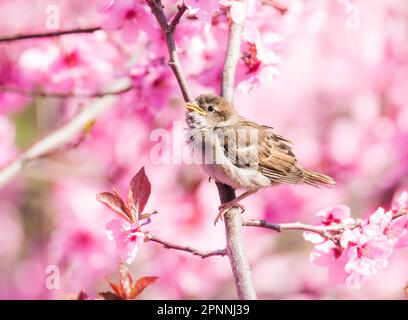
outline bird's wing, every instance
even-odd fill
[[[259,164],[259,147],[258,149],[259,132],[258,128],[254,128],[255,122],[252,126],[244,123],[241,119],[239,125],[227,126],[222,127],[222,130],[218,131],[218,139],[224,151],[224,154],[236,167],[241,168],[257,167]]]
[[[259,146],[259,164],[262,174],[275,182],[286,183],[300,183],[303,179],[303,172],[292,150],[290,141],[287,140],[281,136],[274,133],[270,130],[262,130]]]
[[[273,182],[288,183],[298,183],[302,181],[303,177],[302,169],[298,163],[296,158],[292,150],[290,141],[273,132],[271,127],[260,125],[242,117],[238,125],[239,130],[235,130],[236,134],[236,139],[229,139],[224,136],[224,154],[238,167],[255,167]]]

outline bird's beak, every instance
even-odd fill
[[[197,103],[193,102],[187,102],[185,105],[186,109],[197,112],[198,113],[204,116],[208,115],[207,114]]]

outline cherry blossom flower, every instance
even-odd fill
[[[242,54],[242,62],[244,63],[239,65],[238,76],[241,80],[238,84],[238,89],[245,93],[248,93],[255,88],[263,84],[270,84],[274,82],[279,75],[279,71],[277,65],[281,62],[281,58],[277,55],[274,49],[275,45],[281,40],[278,34],[272,33],[265,33],[261,35],[258,29],[254,27],[248,27],[243,37],[245,41],[243,45]]]
[[[393,202],[392,207],[393,212],[395,213],[403,209],[408,210],[408,193],[407,191],[403,191]]]
[[[148,8],[148,7],[144,1],[136,0],[113,0],[108,2],[106,5],[102,6],[100,11],[104,14],[103,28],[107,30],[121,30],[121,34],[124,40],[134,42],[137,38],[141,30],[142,30],[148,34],[154,33],[157,29],[156,25]]]
[[[219,10],[219,0],[185,0],[184,2],[187,7],[190,14],[195,14],[198,19],[206,23],[210,23],[212,15],[217,11]]]
[[[390,238],[396,240],[395,247],[397,248],[408,247],[408,215],[406,214],[393,220],[388,227],[383,232]],[[399,195],[393,203],[392,208],[392,213],[397,214],[403,210],[408,210],[408,192],[404,191]]]
[[[116,245],[116,251],[120,258],[128,264],[132,263],[136,256],[138,248],[137,245],[145,240],[145,234],[141,231],[141,227],[146,224],[150,223],[150,218],[151,214],[143,214],[144,208],[149,198],[151,190],[151,186],[143,167],[131,180],[127,201],[124,201],[116,191],[112,193],[108,192],[104,192],[97,195],[97,199],[119,215],[121,219],[115,219],[109,222],[106,227],[108,239],[114,241]]]
[[[310,261],[319,266],[328,267],[328,272],[329,278],[333,283],[338,284],[343,284],[347,277],[347,273],[345,271],[345,265],[347,261],[345,251],[340,247],[335,244],[331,240],[327,240],[323,242],[316,245],[312,251],[310,255]]]
[[[397,242],[406,234],[407,219],[406,215],[394,219],[394,210],[386,211],[382,208],[378,209],[366,219],[361,221],[356,221],[350,217],[350,209],[346,206],[335,206],[320,211],[316,214],[320,220],[317,225],[324,226],[339,226],[339,229],[334,231],[328,236],[311,232],[304,232],[304,239],[310,241],[316,245],[311,253],[310,258],[313,263],[322,266],[327,266],[329,269],[329,276],[332,281],[336,283],[345,283],[349,289],[358,289],[366,278],[374,275],[379,271],[385,269],[388,265],[388,260],[394,249]],[[398,200],[396,207],[400,208],[404,206],[405,193]]]
[[[338,206],[334,206],[321,210],[320,211],[316,213],[316,216],[320,218],[320,224],[325,226],[329,226],[329,225],[342,223],[345,224],[351,224],[355,223],[355,219],[351,218],[350,213],[351,211],[349,207],[344,205],[340,205]]]
[[[362,225],[368,229],[372,234],[380,234],[385,236],[388,240],[394,244],[401,241],[401,243],[405,241],[401,239],[405,236],[407,232],[407,226],[408,216],[406,215],[396,218],[393,216],[403,208],[402,204],[396,212],[395,209],[395,205],[391,211],[386,211],[382,208],[380,208],[369,217]],[[401,198],[398,199],[402,201],[406,194],[402,194]]]
[[[136,256],[138,249],[137,244],[142,243],[145,237],[144,233],[139,231],[142,224],[139,222],[134,223],[130,223],[125,220],[119,219],[114,219],[107,224],[106,227],[108,239],[115,241],[116,247],[117,252],[121,259],[127,263],[127,264],[131,264],[134,260]]]
[[[19,88],[27,86],[27,81],[24,76],[24,69],[19,68],[4,52],[0,51],[0,88],[3,87]],[[29,100],[28,98],[13,92],[3,92],[3,90],[0,90],[0,115],[5,114],[12,112],[18,111],[24,107]]]
[[[353,225],[355,221],[350,215],[350,208],[344,205],[335,206],[329,207],[320,211],[315,214],[320,219],[315,225],[326,226],[337,224]],[[313,243],[318,244],[326,242],[326,238],[316,233],[312,232],[303,232],[304,239]],[[327,248],[321,247],[325,249],[322,251],[327,251]]]
[[[97,91],[106,84],[108,79],[111,79],[116,71],[112,66],[112,63],[118,62],[114,47],[102,38],[100,38],[96,34],[73,40],[68,38],[63,39],[57,44],[47,42],[41,46],[24,50],[19,58],[19,65],[24,71],[24,77],[32,79],[33,85],[37,85],[43,87],[45,91],[57,92],[90,93]],[[93,50],[98,50],[99,54],[95,55]]]
[[[144,107],[147,112],[155,113],[167,105],[173,89],[174,88],[174,84],[171,72],[162,58],[158,58],[154,59],[149,59],[143,63],[139,63],[136,67],[130,69],[130,76],[132,80],[133,86],[135,89],[132,98],[133,98],[131,103],[137,104],[141,107]]]
[[[348,261],[345,266],[345,270],[347,274],[346,282],[346,286],[351,289],[358,289],[364,278],[372,276],[380,270],[385,269],[388,265],[388,259],[393,251],[393,244],[384,235],[373,233],[368,226],[367,228],[355,228],[352,230],[347,230],[342,234],[341,241],[342,247],[346,249]]]
[[[395,244],[395,248],[400,248],[407,247],[408,245],[408,216],[404,214],[404,216],[394,219],[384,231],[384,232],[389,239]]]
[[[230,9],[230,13],[232,21],[239,24],[244,24],[245,20],[245,15],[246,17],[245,10],[246,10],[245,5],[243,2],[239,1],[232,1]]]

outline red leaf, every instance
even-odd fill
[[[151,191],[151,185],[148,178],[145,173],[144,167],[142,167],[138,173],[133,177],[130,183],[130,189],[128,194],[128,198],[129,206],[133,207],[138,214],[142,213],[148,201]]]
[[[122,297],[124,296],[124,293],[120,285],[119,284],[115,284],[109,281],[108,282],[109,285],[117,296]]]
[[[82,290],[82,292],[81,290],[77,297],[77,300],[87,300],[88,296],[85,291]]]
[[[133,280],[129,272],[128,268],[124,265],[122,264],[120,267],[120,286],[122,291],[127,298],[130,294],[132,289],[133,284]]]
[[[122,217],[131,222],[133,222],[132,217],[132,216],[128,207],[126,204],[116,192],[114,193],[107,192],[104,192],[97,194],[96,199],[97,197],[97,200],[104,204],[109,208],[120,215]]]
[[[150,276],[146,276],[148,277],[143,277],[137,280],[133,287],[131,292],[129,296],[128,295],[129,299],[134,299],[139,295],[140,295],[145,288],[151,284],[153,284],[158,278],[159,277]]]
[[[99,296],[103,298],[103,300],[124,300],[121,297],[111,292],[98,292]]]

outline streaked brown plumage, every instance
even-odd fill
[[[331,177],[305,169],[299,164],[292,150],[290,141],[275,133],[272,127],[261,125],[240,116],[235,110],[231,104],[221,97],[211,94],[198,96],[195,101],[186,105],[187,110],[186,120],[189,127],[188,132],[190,143],[196,150],[200,150],[203,161],[202,165],[204,169],[214,180],[222,182],[236,188],[242,188],[248,190],[233,201],[220,206],[220,211],[215,222],[232,206],[237,205],[241,207],[238,202],[261,188],[280,183],[291,184],[307,184],[317,187],[334,185],[335,181]]]

